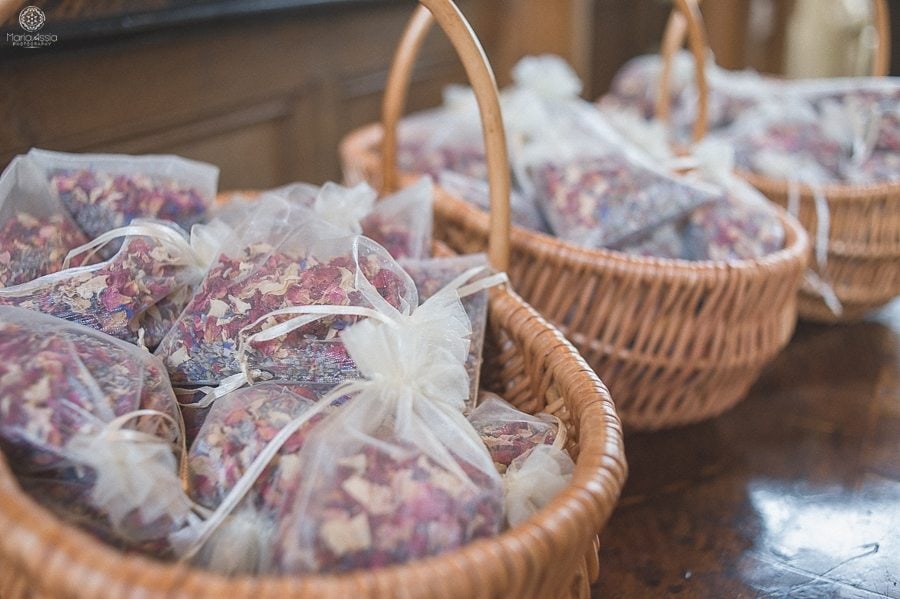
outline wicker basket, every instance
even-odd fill
[[[830,223],[827,259],[824,269],[820,269],[813,260],[812,265],[831,286],[844,308],[839,316],[834,314],[814,291],[801,288],[798,300],[800,315],[805,319],[823,322],[847,322],[860,319],[873,310],[884,305],[900,294],[900,182],[882,185],[861,186],[845,185],[822,186],[821,190],[828,202]],[[782,206],[788,206],[789,183],[752,173],[742,172],[741,176],[767,196],[770,200]],[[816,238],[817,218],[813,193],[808,186],[799,186],[799,219],[812,238]]]
[[[456,551],[401,566],[329,576],[227,578],[191,568],[122,554],[54,517],[21,491],[5,461],[0,456],[0,598],[13,599],[28,597],[194,597],[301,598],[396,597],[421,598],[571,597],[587,599],[599,569],[597,536],[614,508],[626,475],[620,423],[606,388],[569,343],[515,293],[502,287],[490,295],[483,384],[527,412],[546,411],[559,417],[568,429],[567,448],[577,463],[573,480],[551,503],[527,521],[495,537],[476,541]],[[501,149],[493,163],[505,171],[505,151],[493,78],[477,42],[451,0],[422,0],[448,33],[470,71],[478,74],[479,103],[488,108],[488,146]],[[491,255],[502,265],[509,246],[501,218],[495,218],[491,234]],[[509,180],[501,175],[494,196],[499,205],[508,200]],[[420,5],[416,19],[429,12]],[[500,206],[499,213],[508,214],[508,206]]]
[[[657,429],[695,422],[722,413],[743,398],[765,364],[787,344],[796,323],[796,295],[808,253],[808,239],[797,222],[779,210],[786,232],[786,249],[758,260],[723,263],[641,258],[612,251],[583,248],[540,233],[512,227],[510,278],[523,297],[564,332],[611,388],[619,414],[628,428]],[[352,133],[341,144],[342,161],[348,178],[390,183],[394,180],[395,133],[413,60],[427,33],[429,23],[408,30],[385,97],[398,100],[393,104],[386,103],[383,126],[375,123]],[[436,234],[456,250],[469,253],[485,246],[489,233],[488,214],[449,194],[440,194],[435,205]]]
[[[813,262],[812,266],[823,280],[830,284],[843,307],[841,315],[834,314],[818,293],[805,287],[801,287],[798,305],[801,318],[823,322],[842,322],[856,320],[900,294],[900,183],[869,185],[821,185],[821,190],[827,199],[829,214],[828,254],[824,270]],[[873,63],[873,77],[888,74],[890,62],[890,26],[888,6],[885,0],[873,0],[874,15],[878,44]],[[681,12],[672,12],[661,49],[664,66],[661,90],[667,89],[666,78],[674,53],[684,40],[687,22]],[[789,204],[790,182],[744,171],[737,173],[775,203],[786,208]],[[818,219],[813,189],[807,185],[798,185],[799,197],[798,219],[815,240]],[[658,111],[663,117],[667,112],[668,93],[659,93]],[[698,13],[688,13],[687,19],[697,18]]]

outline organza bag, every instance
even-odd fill
[[[522,412],[495,394],[482,391],[478,407],[468,415],[468,419],[486,446],[497,469],[503,476],[504,490],[504,508],[507,524],[513,526],[526,519],[543,507],[564,488],[570,483],[574,470],[574,462],[565,450],[566,428],[558,418],[544,413],[533,415]]]
[[[807,185],[811,191],[816,218],[815,238],[811,240],[813,244],[813,254],[819,270],[824,271],[827,262],[830,231],[830,210],[824,186],[841,182],[848,167],[856,162],[853,158],[854,136],[852,124],[839,122],[842,117],[832,112],[824,123],[811,105],[804,101],[785,102],[781,112],[770,109],[757,109],[750,113],[722,137],[734,146],[736,164],[742,169],[787,182],[788,194],[787,211],[793,216],[798,216],[801,185]],[[843,308],[829,281],[823,280],[816,271],[809,269],[804,274],[804,290],[819,295],[834,314],[841,315]]]
[[[540,444],[514,459],[504,475],[504,506],[507,524],[512,527],[525,520],[544,507],[572,481],[575,465],[572,459],[566,451],[554,445]]]
[[[403,260],[401,265],[414,281],[421,301],[426,300],[459,276],[475,268],[480,274],[475,278],[484,282],[490,277],[487,256],[483,254],[468,255],[420,260]],[[484,338],[487,322],[488,292],[484,289],[461,298],[469,320],[472,331],[469,350],[465,365],[470,381],[470,392],[466,407],[467,411],[474,407],[478,392],[483,353]]]
[[[695,168],[691,175],[718,185],[723,192],[715,202],[699,208],[691,214],[684,229],[686,259],[694,260],[710,260],[719,261],[757,259],[784,248],[785,233],[783,224],[772,206],[763,195],[750,185],[734,175],[734,151],[728,145],[716,140],[708,139],[694,146],[689,160],[695,161]]]
[[[229,491],[239,482],[255,459],[283,428],[314,405],[324,391],[313,385],[290,385],[275,383],[261,383],[229,393],[213,404],[207,417],[191,446],[188,457],[188,486],[191,497],[200,504],[211,509],[219,507]],[[221,525],[197,554],[193,561],[219,573],[260,573],[272,570],[271,552],[278,511],[293,500],[295,487],[302,473],[297,470],[297,456],[310,430],[325,416],[319,413],[287,439],[253,483],[240,505]],[[237,545],[242,551],[233,551]]]
[[[423,258],[429,256],[432,237],[432,213],[433,189],[431,180],[426,177],[377,202],[377,192],[365,183],[360,183],[351,188],[328,182],[319,187],[303,183],[297,183],[267,191],[266,195],[275,195],[314,211],[318,217],[337,227],[345,229],[348,234],[362,234],[382,245],[395,259],[406,258]]]
[[[101,263],[69,268],[64,262],[62,270],[19,285],[0,289],[0,304],[27,308],[81,324],[127,341],[138,343],[142,338],[142,320],[149,309],[181,288],[197,284],[206,266],[204,259],[195,252],[178,226],[169,222],[138,219],[128,226],[112,230],[70,254],[74,256],[86,252],[88,256],[107,242],[124,237],[125,241],[113,257]]]
[[[490,202],[489,187],[487,182],[449,171],[445,171],[439,174],[438,185],[449,194],[469,202],[486,211],[490,211]],[[550,232],[533,198],[525,195],[514,189],[510,193],[510,216],[512,224],[538,232]]]
[[[667,223],[657,228],[644,237],[620,248],[619,251],[629,255],[643,257],[652,257],[668,259],[691,259],[687,249],[685,235],[686,237],[687,218],[676,222]],[[695,213],[706,208],[705,206],[698,209]]]
[[[714,133],[726,128],[739,119],[744,112],[762,103],[770,102],[784,92],[784,83],[751,70],[735,71],[723,69],[716,64],[714,55],[708,54],[705,65],[705,72],[708,88],[708,129]],[[610,92],[600,100],[599,105],[603,110],[629,110],[645,119],[651,120],[656,118],[656,106],[662,69],[662,58],[657,54],[640,56],[627,62],[614,77]],[[695,76],[695,60],[690,52],[683,50],[673,55],[668,87],[669,91],[671,134],[675,141],[684,143],[690,140],[697,114],[699,100]]]
[[[221,219],[214,217],[208,222],[191,226],[190,245],[197,264],[202,266],[202,272],[188,280],[146,311],[141,318],[141,332],[143,336],[143,345],[151,351],[155,350],[174,325],[194,294],[203,274],[221,250],[221,243],[232,236],[234,230]]]
[[[162,362],[139,348],[82,326],[19,308],[0,307],[0,444],[12,469],[35,498],[61,516],[120,546],[141,548],[161,556],[167,551],[167,536],[187,522],[193,506],[182,490],[178,474],[178,455],[183,442],[180,418]]]
[[[517,409],[497,395],[489,392],[481,392],[478,406],[468,414],[467,418],[487,448],[498,471],[503,474],[514,460],[538,445],[552,445],[559,448],[565,447],[566,430],[559,419],[548,414],[531,415]]]
[[[512,104],[532,106],[528,123],[521,115],[512,126],[514,134],[524,141],[513,153],[514,172],[525,191],[536,198],[553,232],[562,239],[584,246],[618,248],[639,239],[661,225],[678,220],[695,208],[714,199],[717,192],[708,186],[671,175],[618,134],[599,112],[573,94],[571,84],[548,89],[548,81],[571,81],[574,75],[564,75],[571,69],[558,57],[543,56],[522,60],[514,71],[517,87],[509,97]]]
[[[842,146],[843,160],[838,169],[839,179],[858,184],[891,182],[900,178],[900,78],[846,78],[842,79],[812,80],[793,82],[788,87],[793,102],[810,102],[817,115],[817,126]]]
[[[243,521],[270,520],[255,508],[244,503],[265,472],[272,472],[278,485],[263,487],[277,493],[283,488],[290,494],[274,519],[271,568],[278,573],[333,572],[386,566],[441,553],[476,538],[497,533],[502,523],[502,485],[486,449],[462,413],[470,386],[464,366],[471,330],[457,293],[469,276],[467,272],[413,310],[398,311],[384,303],[341,333],[342,341],[364,377],[336,387],[312,407],[297,407],[301,415],[283,427],[256,456],[205,523],[179,534],[180,552],[185,559],[204,551],[226,565],[248,553],[246,547],[216,545],[215,529],[228,524],[233,509]],[[282,454],[285,443],[297,443],[296,431],[302,431],[302,444],[297,450]],[[276,470],[270,470],[272,458],[280,455]],[[326,306],[337,313],[345,306]],[[244,451],[237,443],[233,451]]]
[[[86,242],[87,238],[74,222],[53,194],[39,168],[26,156],[16,156],[0,177],[0,287],[15,286],[61,269],[68,251]]]
[[[175,222],[186,230],[203,219],[216,194],[218,178],[218,168],[212,165],[169,155],[150,155],[140,156],[101,154],[74,154],[33,149],[28,154],[42,169],[47,179],[82,230],[92,239],[107,231],[127,225],[136,218],[156,218]]]
[[[806,98],[799,95],[787,97],[780,106],[763,106],[745,114],[743,118],[720,137],[735,148],[735,161],[739,168],[778,179],[792,180],[811,185],[822,185],[860,179],[860,167],[873,153],[866,139],[871,136],[867,131],[873,127],[874,121],[868,121],[853,108],[831,100],[823,100],[817,108]],[[886,177],[898,176],[894,173],[882,173]]]
[[[398,127],[398,163],[401,170],[429,175],[436,180],[443,171],[451,171],[479,180],[487,180],[487,165],[477,103],[470,87],[451,85],[443,90],[444,101],[441,107],[412,115],[402,119]]]
[[[734,151],[730,145],[719,140],[709,139],[693,145],[689,156],[676,156],[666,140],[662,125],[658,122],[635,119],[626,112],[610,110],[607,114],[609,122],[656,161],[673,169],[693,169],[684,178],[696,179],[716,186],[716,199],[694,210],[681,220],[658,227],[649,234],[622,248],[623,252],[633,255],[674,259],[723,261],[759,258],[784,248],[784,228],[779,218],[767,200],[751,186],[734,176]]]
[[[763,196],[749,185],[731,176],[725,195],[714,203],[699,208],[692,213],[685,229],[685,254],[688,259],[722,261],[760,258],[784,248],[785,235],[784,228],[779,218]]]
[[[357,372],[336,334],[357,317],[335,314],[283,335],[274,334],[268,339],[252,338],[253,333],[279,322],[281,309],[320,304],[368,307],[383,300],[395,307],[419,303],[414,284],[383,247],[364,237],[352,235],[316,217],[314,212],[274,196],[261,198],[253,214],[223,245],[223,251],[217,256],[187,307],[155,352],[164,360],[176,386],[217,385],[230,376],[245,375],[297,382],[338,383]]]

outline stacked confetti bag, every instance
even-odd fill
[[[76,322],[128,341],[154,347],[186,303],[207,267],[208,255],[183,227],[204,218],[215,196],[217,168],[169,156],[134,157],[105,155],[80,155],[32,150],[28,155],[16,157],[0,177],[0,275],[0,305],[23,307]]]
[[[733,145],[738,168],[780,179],[795,179],[808,184],[819,185],[839,183],[874,184],[895,181],[900,175],[900,86],[896,78],[859,77],[818,80],[780,80],[762,76],[753,71],[730,71],[717,66],[711,54],[704,67],[709,90],[709,128],[711,136]],[[603,111],[630,111],[646,120],[654,120],[662,62],[658,55],[637,57],[625,65],[614,78],[611,91],[598,102]],[[694,59],[683,50],[674,56],[668,90],[671,109],[671,134],[676,140],[687,142],[696,117],[697,93],[694,76]]]
[[[189,563],[221,573],[323,573],[382,567],[441,553],[514,525],[545,505],[571,478],[574,465],[564,449],[565,429],[554,417],[528,415],[478,388],[490,288],[506,279],[489,271],[485,255],[430,258],[432,185],[428,178],[378,202],[371,187],[294,184],[214,207],[215,181],[203,180],[212,168],[171,157],[77,156],[35,150],[13,161],[0,181],[0,447],[24,489],[56,515],[122,550]]]
[[[628,75],[616,102],[606,102],[602,110],[579,98],[582,83],[566,63],[555,56],[525,57],[513,70],[514,84],[500,93],[518,205],[513,205],[513,223],[589,248],[605,248],[636,256],[672,259],[721,261],[755,259],[782,249],[785,235],[779,218],[762,196],[730,175],[731,151],[701,149],[688,158],[673,155],[664,129],[643,120],[650,101],[648,83],[637,101],[637,82],[644,75]],[[479,138],[477,113],[472,100],[456,87],[443,107],[409,117],[399,128],[401,166],[409,170],[437,174],[440,184],[455,195],[485,208],[487,198],[484,177],[484,153]],[[748,78],[740,82],[722,81],[722,86],[742,101],[722,101],[720,123],[729,123],[755,84]],[[680,83],[689,76],[679,56],[675,79]],[[452,134],[427,136],[426,130],[443,131],[452,126]],[[689,175],[682,172],[687,164],[694,170]],[[623,110],[623,104],[639,110]]]
[[[894,79],[857,78],[819,81],[799,81],[784,85],[786,91],[770,102],[761,104],[741,115],[731,127],[720,133],[718,137],[730,143],[737,153],[737,166],[743,170],[812,185],[846,184],[865,185],[900,181],[900,82]]]
[[[727,71],[717,66],[711,54],[704,67],[709,89],[709,134],[733,160],[731,165],[738,173],[761,176],[788,183],[787,209],[794,217],[800,214],[801,185],[810,190],[814,201],[815,219],[814,255],[818,270],[810,269],[805,274],[804,290],[820,296],[832,313],[839,316],[844,309],[830,282],[818,274],[825,272],[831,243],[830,186],[859,189],[900,182],[900,82],[896,77],[862,77],[815,80],[780,80],[764,77],[752,71]],[[607,116],[630,113],[632,119],[660,129],[658,136],[688,142],[697,102],[693,59],[685,52],[675,55],[668,96],[672,109],[671,127],[664,129],[652,123],[662,64],[658,56],[639,57],[624,66],[614,81],[611,92],[597,103]],[[769,227],[765,225],[759,233],[764,236]]]

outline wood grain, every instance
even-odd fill
[[[87,44],[65,44],[46,50],[25,51],[0,62],[4,90],[0,97],[0,163],[5,164],[15,155],[34,146],[60,150],[144,153],[175,153],[216,163],[222,168],[222,188],[268,187],[295,180],[318,182],[341,177],[336,153],[339,138],[355,126],[377,118],[389,60],[409,11],[405,6],[364,7],[280,18],[263,17],[155,31]],[[413,75],[411,110],[439,103],[441,88],[450,81],[464,81],[463,70],[446,39],[433,35],[426,43]],[[472,1],[461,4],[475,27],[490,27],[491,12]]]

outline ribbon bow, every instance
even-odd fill
[[[195,523],[190,534],[182,532],[177,535],[182,560],[189,559],[197,553],[240,503],[284,444],[310,420],[330,407],[339,399],[348,397],[339,409],[349,410],[355,401],[378,401],[393,406],[398,436],[405,439],[405,428],[422,423],[414,417],[418,412],[439,413],[459,424],[462,438],[480,444],[480,439],[461,414],[469,387],[465,364],[472,327],[459,298],[507,281],[504,272],[466,285],[466,281],[483,271],[481,266],[464,272],[414,310],[407,307],[399,311],[379,297],[376,309],[353,306],[302,306],[276,311],[281,314],[300,314],[295,318],[255,334],[258,340],[273,339],[325,315],[336,314],[367,316],[367,320],[357,323],[341,333],[341,338],[365,379],[348,381],[337,386],[301,415],[283,427],[258,455],[212,514],[201,523]],[[470,480],[447,448],[439,443],[432,433],[425,431],[429,442],[420,449],[462,481]]]

